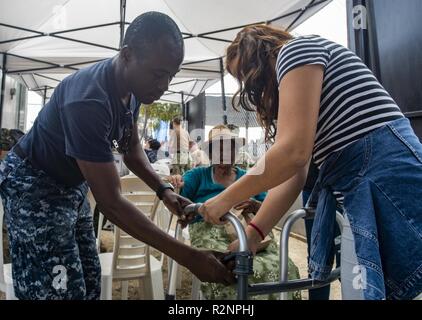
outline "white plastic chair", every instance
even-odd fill
[[[158,162],[150,164],[155,171],[160,177],[166,177],[170,175],[170,170],[169,166],[163,163],[156,163]]]
[[[114,244],[114,250],[110,253],[103,253],[99,255],[102,269],[102,284],[101,299],[107,300],[112,298],[112,280],[120,280],[122,283],[122,299],[127,299],[128,291],[128,280],[139,280],[143,287],[146,298],[157,300],[164,299],[164,293],[162,275],[162,266],[159,260],[151,255],[149,246],[129,235],[119,228],[115,227]],[[121,178],[121,184],[122,194],[153,221],[158,207],[160,202],[154,191],[149,188],[144,182],[137,177],[129,175]],[[100,212],[98,231],[97,246],[99,246],[103,216]],[[90,202],[94,198],[91,193]]]
[[[170,158],[163,158],[165,159],[160,159],[155,162],[154,164],[165,165],[170,168],[170,167],[172,164],[172,159]]]
[[[12,273],[12,264],[4,264],[3,255],[4,255],[3,250],[3,220],[4,214],[2,201],[0,201],[0,291],[4,292],[6,296],[6,300],[17,300],[16,295],[15,297],[14,291]]]
[[[128,298],[128,280],[139,280],[139,288],[142,288],[146,299],[160,300],[164,300],[164,293],[161,262],[150,254],[149,246],[134,238],[126,233],[122,230],[116,227],[114,240],[114,250],[110,253],[103,253],[99,255],[102,269],[102,277],[101,300],[112,300],[112,286],[113,280],[117,280],[121,281],[122,287],[122,299],[125,300]]]

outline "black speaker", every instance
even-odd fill
[[[349,47],[356,52],[373,71],[382,84],[392,96],[404,113],[411,121],[416,132],[422,141],[422,4],[422,0],[348,0],[348,17]]]
[[[204,129],[205,125],[205,115],[206,109],[205,111],[206,102],[205,91],[187,103],[187,112],[186,119],[188,122],[188,130],[191,134],[191,140],[192,139],[197,142],[204,141],[203,131],[199,129]],[[194,138],[192,135],[195,135],[195,132],[198,132]]]

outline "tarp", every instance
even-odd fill
[[[167,93],[162,97],[162,101],[181,102],[183,92],[184,103],[188,101],[220,79],[221,71],[220,58],[224,57],[226,47],[244,25],[268,22],[284,28],[294,28],[330,2],[329,0],[159,0],[0,0],[0,67],[3,54],[7,53],[6,69],[8,74],[22,81],[28,88],[42,93],[46,91],[48,99],[57,84],[70,73],[96,61],[114,56],[118,51],[122,28],[126,28],[135,17],[147,11],[159,11],[167,14],[175,20],[185,37],[185,59],[182,69],[173,80]]]

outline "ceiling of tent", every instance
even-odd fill
[[[185,59],[181,70],[173,80],[162,101],[175,102],[188,101],[220,79],[221,73],[220,57],[224,57],[225,49],[242,27],[249,24],[266,22],[291,29],[300,24],[332,0],[201,0],[42,0],[0,0],[0,59],[7,53],[6,71],[9,75],[18,79],[30,89],[41,92],[46,92],[48,100],[57,84],[70,73],[97,61],[114,56],[118,51],[122,25],[126,28],[135,17],[146,11],[159,11],[167,14],[175,20],[185,37]],[[126,5],[123,11],[121,3]]]

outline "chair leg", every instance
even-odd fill
[[[181,289],[182,287],[182,283],[183,271],[182,273],[183,266],[179,265],[176,279],[176,287],[177,289]]]
[[[101,289],[100,300],[112,300],[112,283],[113,285],[112,277],[110,276],[102,276],[101,279]]]
[[[125,280],[127,281],[122,281],[121,284],[121,296],[122,300],[128,300],[128,295],[129,281]]]
[[[16,296],[15,296],[13,284],[6,284],[6,290],[5,294],[6,296],[6,300],[18,300]]]
[[[146,276],[139,279],[139,287],[142,288],[144,296],[144,300],[153,300],[153,292],[152,281],[151,276]]]
[[[103,214],[100,211],[99,213],[98,222],[97,237],[96,241],[97,249],[98,253],[100,253],[101,243],[101,238],[102,226],[104,218]]]
[[[192,288],[191,299],[194,300],[200,300],[200,287],[201,283],[199,279],[196,276],[192,275]]]
[[[151,274],[152,292],[153,296],[153,300],[164,300],[164,289],[162,273],[162,269],[154,270]]]

